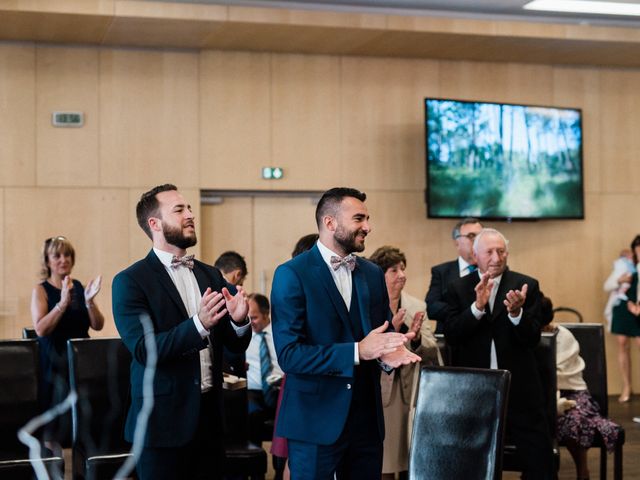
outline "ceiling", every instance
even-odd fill
[[[285,8],[355,12],[384,13],[414,15],[437,15],[498,20],[525,20],[545,22],[555,22],[635,27],[640,27],[640,17],[585,14],[562,14],[554,12],[544,12],[522,9],[531,0],[345,0],[341,1],[337,0],[159,0],[164,2],[222,5]],[[605,2],[640,4],[640,1],[620,0],[598,0]]]

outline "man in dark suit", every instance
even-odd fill
[[[507,269],[508,243],[501,233],[493,229],[484,229],[475,237],[474,248],[479,270],[450,284],[447,295],[449,314],[444,326],[444,331],[447,342],[456,347],[453,362],[454,366],[507,369],[512,373],[509,397],[506,434],[508,440],[516,445],[521,463],[524,467],[523,479],[553,479],[551,440],[545,417],[543,392],[533,350],[540,340],[541,323],[540,310],[540,296],[538,282],[530,277]]]
[[[288,438],[291,475],[296,480],[325,480],[339,478],[375,480],[381,478],[384,425],[380,392],[380,366],[386,369],[417,361],[421,358],[405,349],[404,343],[414,335],[388,332],[391,317],[384,275],[379,267],[351,253],[363,251],[365,238],[370,231],[368,211],[364,203],[366,195],[352,188],[334,188],[324,193],[316,208],[316,220],[319,230],[319,240],[314,247],[280,266],[275,272],[271,297],[274,339],[279,363],[287,376],[277,427],[277,435]]]
[[[153,406],[142,440],[143,448],[136,469],[140,479],[221,478],[224,458],[222,439],[221,395],[222,375],[220,370],[223,344],[234,351],[244,351],[251,337],[247,301],[241,287],[234,296],[227,289],[234,289],[225,282],[218,270],[185,255],[187,248],[196,244],[195,225],[191,207],[172,184],[157,187],[143,194],[136,208],[138,223],[153,242],[153,248],[146,257],[118,274],[113,281],[113,311],[116,325],[124,343],[132,354],[131,375],[131,404],[125,427],[125,440],[132,442],[143,403],[143,380],[146,366],[154,357],[153,350],[147,350],[145,331],[152,332],[157,356],[152,394]]]
[[[476,270],[476,260],[473,253],[473,244],[475,237],[483,227],[478,218],[468,217],[457,222],[452,231],[452,237],[458,253],[458,259],[434,266],[431,270],[431,282],[425,298],[427,305],[427,314],[429,319],[437,321],[435,333],[443,333],[443,324],[447,316],[447,304],[445,299],[448,285],[459,278],[467,275]]]

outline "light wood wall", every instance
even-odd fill
[[[635,203],[640,200],[640,172],[638,168],[640,109],[640,71],[509,63],[236,52],[154,50],[0,43],[0,199],[0,337],[15,337],[30,323],[29,298],[39,270],[38,256],[44,238],[61,234],[68,236],[77,248],[76,277],[85,282],[99,272],[106,278],[99,302],[108,319],[102,335],[115,335],[110,306],[110,283],[114,274],[146,253],[150,244],[134,221],[134,206],[140,193],[156,183],[177,183],[198,210],[199,189],[289,189],[320,190],[337,185],[352,185],[367,192],[373,228],[365,254],[385,243],[399,246],[408,255],[408,291],[422,298],[428,286],[430,266],[454,258],[450,236],[453,220],[426,220],[424,197],[425,183],[423,97],[432,96],[576,107],[583,109],[586,220],[509,223],[491,223],[511,238],[511,268],[536,276],[556,304],[578,308],[588,321],[601,322],[606,296],[601,287],[616,254],[640,229]],[[52,110],[82,110],[87,122],[82,129],[54,129],[49,122]],[[258,168],[265,165],[283,166],[287,175],[280,182],[261,181]],[[619,391],[612,340],[608,345],[611,392]],[[275,215],[271,228],[282,230],[297,219]],[[636,374],[634,385],[640,391],[640,375]]]

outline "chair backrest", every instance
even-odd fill
[[[0,450],[6,452],[26,452],[29,450],[17,439],[17,431],[38,414],[38,383],[39,369],[38,346],[37,341],[32,339],[26,340],[0,340]]]
[[[556,354],[556,346],[557,332],[543,332],[541,336],[540,342],[534,351],[535,355],[543,391],[545,411],[547,417],[550,435],[554,439],[557,426],[557,377]]]
[[[22,332],[22,338],[25,339],[35,339],[38,337],[36,332],[34,328],[27,327],[23,327]]]
[[[501,463],[507,402],[510,379],[509,371],[448,367],[422,367],[420,376],[409,461],[409,477],[414,480],[424,479],[437,480],[463,479],[468,480],[480,479],[489,480],[501,478]]]
[[[585,362],[585,368],[583,372],[583,377],[593,398],[597,401],[600,408],[601,413],[604,417],[608,417],[608,395],[606,362],[605,343],[605,333],[603,325],[598,323],[575,323],[571,324],[567,323],[562,325],[572,333],[580,345],[580,355]]]
[[[88,338],[86,339],[71,339],[67,343],[69,366],[70,386],[77,391],[78,399],[72,410],[73,428],[73,450],[80,448],[89,456],[126,451],[126,444],[123,439],[124,425],[128,408],[130,353],[119,338]]]

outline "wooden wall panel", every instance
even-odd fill
[[[342,59],[341,100],[342,158],[341,169],[343,181],[365,190],[370,188],[396,190],[423,190],[425,186],[425,156],[424,97],[438,95],[438,62],[422,60],[372,59],[355,57]]]
[[[640,92],[637,87],[640,83],[640,71],[634,70],[603,70],[601,75],[600,92],[599,96],[600,100],[600,154],[604,160],[601,171],[602,178],[601,183],[603,192],[640,192],[640,169],[637,168],[640,149],[640,136],[637,131],[640,108]]]
[[[254,216],[253,209],[253,199],[249,197],[232,198],[224,198],[220,204],[201,206],[201,218],[195,222],[199,224],[202,232],[201,241],[202,261],[212,265],[221,253],[230,250],[236,251],[242,255],[247,263],[248,275],[244,283],[245,288],[247,292],[252,292],[257,284],[253,262],[254,237],[255,233],[253,221]]]
[[[600,71],[595,69],[554,67],[553,72],[553,94],[552,105],[562,106],[582,109],[583,139],[583,163],[584,187],[586,192],[601,192],[601,173],[604,161],[601,152],[600,135],[600,124],[601,120],[599,96],[600,84]]]
[[[35,52],[34,45],[0,44],[0,113],[0,173],[0,185],[7,186],[20,186],[35,185],[35,120],[34,116],[35,108]]]
[[[38,46],[36,51],[37,79],[36,91],[37,103],[36,115],[37,135],[37,182],[39,186],[95,186],[99,185],[98,130],[99,111],[98,106],[98,50],[94,48],[64,47],[52,47]],[[51,115],[54,111],[79,111],[84,113],[85,124],[80,128],[57,128],[52,125]]]
[[[326,56],[280,55],[273,54],[272,59],[272,111],[273,165],[284,167],[285,175],[283,179],[274,183],[272,188],[281,189],[324,189],[328,186],[334,186],[340,178],[341,161],[340,138],[342,126],[340,122],[340,89],[339,58]]]
[[[100,156],[101,184],[108,186],[128,186],[132,187],[171,182],[184,187],[198,186],[198,95],[198,54],[166,51],[140,51],[112,49],[100,51]]]
[[[261,167],[271,165],[272,154],[271,127],[271,55],[240,52],[202,52],[200,62],[200,165],[199,184],[205,188],[240,189],[266,189],[272,186],[260,178]]]
[[[11,272],[11,282],[7,282],[5,293],[7,298],[18,298],[18,311],[14,318],[4,319],[17,335],[22,327],[31,324],[29,305],[32,288],[39,280],[39,257],[44,240],[54,235],[65,235],[72,243],[76,251],[76,264],[72,275],[85,284],[98,274],[103,274],[103,285],[97,301],[106,319],[105,327],[100,335],[115,335],[111,312],[111,279],[127,262],[127,248],[129,240],[122,232],[127,232],[126,207],[126,190],[107,189],[6,188],[5,193],[5,252],[15,252],[4,256],[5,271]]]

